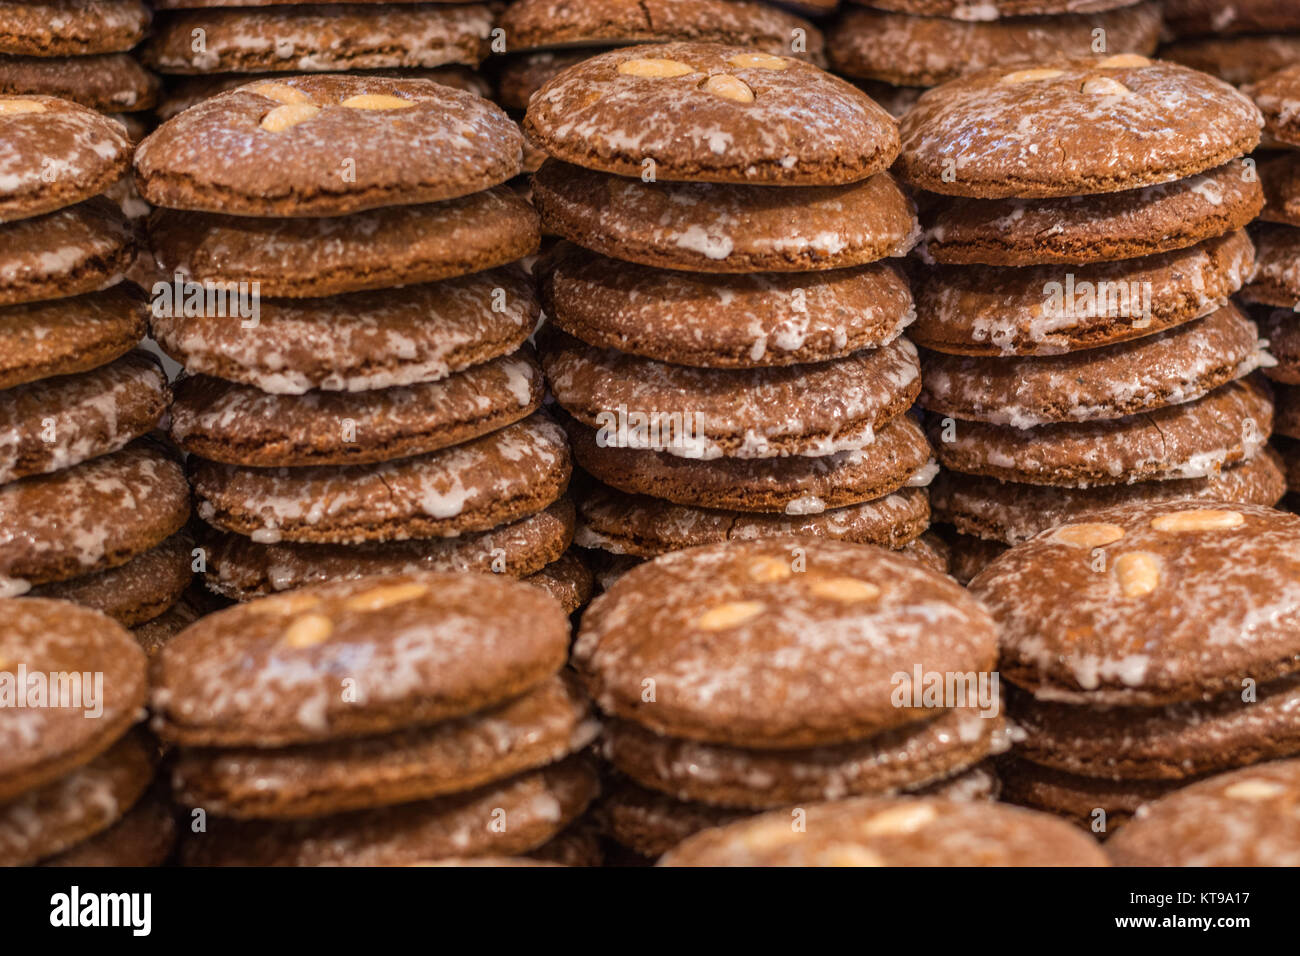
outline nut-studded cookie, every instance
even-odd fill
[[[273,395],[255,388],[204,376],[187,377],[177,383],[170,428],[172,437],[183,450],[208,459],[234,464],[266,467],[380,462],[419,455],[468,441],[521,420],[540,406],[543,392],[542,371],[526,351],[478,365],[438,381],[359,392],[310,392],[304,395]]]
[[[909,798],[859,798],[810,806],[806,811],[806,826],[794,827],[791,812],[782,809],[716,829],[705,830],[688,839],[661,858],[662,866],[1106,866],[1106,857],[1091,838],[1069,824],[1048,815],[992,803],[913,797]]]
[[[32,585],[65,580],[119,566],[163,541],[181,528],[190,516],[190,494],[181,463],[160,443],[146,436],[117,451],[50,474],[30,476],[0,487],[0,594],[22,594]]]
[[[553,332],[539,341],[546,378],[557,402],[578,421],[600,430],[605,441],[629,448],[653,449],[693,459],[823,456],[863,448],[875,441],[876,430],[908,410],[921,389],[920,366],[914,345],[900,337],[888,345],[819,364],[760,369],[696,369],[591,346],[563,333]],[[631,416],[648,416],[651,425],[642,433]],[[620,416],[631,420],[631,426],[620,427]]]
[[[1300,759],[1274,762],[1217,776],[1182,789],[1139,810],[1134,819],[1106,846],[1106,851],[1117,866],[1300,866],[1300,823],[1295,808],[1300,795]]]
[[[898,153],[898,131],[892,117],[854,86],[792,56],[776,56],[736,46],[694,43],[669,43],[637,46],[602,54],[570,68],[533,94],[524,123],[525,131],[552,156],[586,168],[633,177],[651,173],[656,180],[812,186],[858,182],[886,169]],[[645,123],[645,110],[655,110],[657,121]]]
[[[1077,422],[1113,419],[1191,401],[1268,363],[1255,324],[1231,303],[1204,318],[1134,341],[1055,356],[991,357],[952,356],[930,351],[922,355],[923,381],[919,404],[934,414],[1025,429],[1053,422]]]
[[[478,96],[424,80],[325,75],[262,81],[222,93],[167,121],[138,146],[135,159],[135,181],[142,197],[156,206],[254,216],[334,216],[386,206],[436,202],[478,192],[504,182],[522,170],[522,136],[502,110]]]
[[[149,110],[156,104],[160,82],[132,57],[121,52],[88,56],[62,57],[10,56],[0,57],[0,94],[39,94],[63,98],[104,113],[122,113]]]
[[[145,307],[124,283],[105,291],[71,298],[37,302],[0,309],[0,388],[4,389],[50,377],[88,371],[108,363],[130,351],[146,333]]]
[[[147,690],[145,656],[124,628],[101,613],[61,601],[41,599],[2,600],[7,625],[0,639],[0,674],[5,675],[10,701],[0,714],[0,800],[6,801],[57,779],[102,753],[140,718]],[[66,703],[57,688],[46,687],[50,702],[64,706],[32,704],[40,680],[48,683],[60,674],[77,675],[83,680],[79,697],[69,693]]]
[[[1286,494],[1287,482],[1281,459],[1274,450],[1265,446],[1249,459],[1205,477],[1078,488],[1004,482],[997,479],[942,470],[928,490],[935,521],[953,524],[961,533],[1014,545],[1056,525],[1084,520],[1094,512],[1125,504],[1182,500],[1213,500],[1273,506]]]
[[[388,207],[340,217],[280,219],[159,210],[149,219],[148,233],[156,264],[165,278],[178,274],[204,283],[259,283],[262,296],[303,298],[429,282],[479,272],[510,263],[536,252],[541,241],[536,214],[527,201],[510,188],[502,186],[436,204]]]
[[[192,373],[239,383],[276,395],[298,395],[314,390],[358,392],[439,380],[517,351],[536,326],[541,311],[530,280],[518,269],[497,269],[429,284],[304,300],[262,300],[255,322],[211,314],[187,315],[182,311],[155,308],[151,331],[163,350]]]
[[[1245,231],[1236,231],[1181,250],[1134,259],[1069,267],[1057,265],[1014,268],[971,266],[937,266],[918,275],[915,289],[917,320],[909,328],[909,337],[927,348],[955,355],[1050,355],[1108,345],[1150,335],[1219,310],[1247,282],[1255,269],[1255,249]]]
[[[56,210],[96,195],[123,176],[130,162],[131,146],[120,126],[101,114],[71,101],[43,95],[0,95],[0,162],[6,173],[0,184],[0,222],[9,222]]]
[[[389,732],[466,715],[517,696],[555,673],[565,661],[569,630],[567,618],[556,602],[538,591],[501,576],[434,573],[378,576],[317,586],[267,598],[208,615],[166,644],[154,661],[153,690],[154,727],[165,739],[195,746],[278,746]],[[247,692],[236,695],[216,693],[220,687],[238,685]],[[357,694],[345,694],[344,678],[351,678]]]
[[[625,492],[656,497],[679,504],[705,508],[805,516],[877,499],[910,483],[924,485],[932,478],[931,450],[920,427],[908,416],[901,416],[879,429],[873,442],[858,449],[814,458],[799,456],[757,461],[735,458],[691,459],[663,452],[601,444],[599,432],[570,420],[565,422],[576,462],[586,471],[604,483]]]
[[[220,816],[247,819],[296,819],[409,802],[473,789],[553,761],[587,746],[598,731],[581,690],[570,679],[555,675],[515,698],[483,710],[440,722],[379,735],[290,747],[190,748],[181,751],[171,771],[176,801]]]
[[[1166,0],[1164,13],[1168,32],[1175,36],[1184,36],[1204,34],[1223,34],[1284,32],[1290,30],[1300,30],[1300,12],[1287,0],[1201,0]]]
[[[554,422],[539,414],[467,443],[411,458],[366,465],[324,465],[295,468],[251,468],[196,459],[191,476],[201,518],[217,527],[269,543],[281,541],[341,543],[439,537],[486,530],[539,511],[558,498],[566,488],[572,467],[564,433]]]
[[[210,591],[240,601],[310,585],[377,574],[410,573],[417,571],[474,571],[524,577],[534,574],[562,558],[572,539],[574,527],[574,505],[564,497],[539,512],[485,531],[442,538],[341,545],[285,542],[264,544],[236,534],[214,532],[204,536],[203,545],[206,556],[205,580]]]
[[[828,55],[834,70],[848,76],[906,87],[932,87],[988,67],[1051,57],[1082,57],[1096,54],[1097,30],[1105,37],[1106,53],[1154,54],[1159,40],[1160,11],[1156,3],[1141,2],[1104,12],[988,20],[958,19],[947,16],[922,16],[849,6],[828,33]]]
[[[1295,310],[1300,304],[1300,229],[1271,223],[1263,223],[1252,230],[1257,250],[1257,268],[1254,276],[1242,291],[1242,298],[1247,301]]]
[[[1260,684],[1297,672],[1300,662],[1295,619],[1300,617],[1300,589],[1293,585],[1293,567],[1300,567],[1300,518],[1262,506],[1198,501],[1130,505],[1094,513],[1086,520],[1049,530],[999,556],[970,583],[971,593],[985,602],[1001,630],[1001,675],[1045,698],[1080,704],[1154,706],[1238,690],[1247,676]],[[1255,611],[1261,600],[1268,600],[1269,614],[1262,620]],[[1258,576],[1261,566],[1271,569],[1266,580]]]
[[[887,172],[846,187],[791,187],[779,189],[733,184],[643,182],[548,160],[534,176],[532,197],[547,229],[586,248],[614,258],[662,268],[711,273],[804,272],[861,265],[887,257],[905,255],[920,238],[913,203]]]
[[[418,864],[438,859],[527,853],[545,844],[582,813],[598,793],[599,783],[594,771],[577,757],[470,791],[400,805],[297,821],[255,821],[211,820],[206,833],[189,836],[180,849],[181,863],[190,866],[383,866]],[[492,826],[504,815],[506,827]]]
[[[150,12],[143,0],[90,0],[86,2],[70,2],[66,0],[13,0],[0,7],[0,53],[46,57],[79,56],[129,50],[143,39],[150,21]]]
[[[579,523],[574,536],[578,546],[640,557],[652,557],[671,551],[726,541],[797,534],[828,538],[897,549],[916,539],[929,524],[929,511],[925,489],[906,486],[877,499],[809,515],[745,513],[681,505],[658,498],[624,493],[598,484],[579,496]]]
[[[0,391],[0,431],[6,438],[0,445],[0,483],[23,477],[55,471],[116,450],[156,427],[167,408],[170,395],[162,365],[150,354],[137,349],[110,364],[81,374],[46,379]]]
[[[906,279],[895,265],[887,262],[811,274],[713,275],[650,268],[615,260],[563,243],[541,265],[541,287],[547,315],[554,325],[587,343],[677,364],[716,368],[744,368],[791,365],[843,357],[864,348],[888,345],[912,320],[914,313]]]
[[[1134,258],[1181,249],[1244,227],[1258,215],[1263,205],[1262,173],[1238,159],[1212,170],[1168,183],[1115,193],[1033,200],[958,198],[936,205],[925,235],[925,249],[934,260],[943,263],[1026,266],[1050,263],[1078,264]]]
[[[1250,378],[1230,383],[1197,400],[1123,418],[1100,421],[1054,423],[1023,429],[986,423],[935,418],[930,422],[930,433],[939,462],[954,471],[1031,484],[1085,488],[1097,485],[1124,485],[1143,481],[1206,477],[1256,455],[1271,431],[1272,405],[1266,386]]]
[[[1052,197],[1114,192],[1181,179],[1221,165],[1252,150],[1259,142],[1260,114],[1248,98],[1221,81],[1184,67],[1121,53],[1102,59],[1049,59],[1030,66],[997,67],[966,76],[926,93],[903,119],[898,172],[909,184],[943,194],[985,198]]]
[[[822,539],[791,536],[712,545],[664,555],[630,570],[594,601],[584,615],[573,661],[602,710],[655,732],[693,740],[766,750],[845,743],[931,716],[908,701],[891,700],[892,675],[911,672],[917,660],[938,671],[988,671],[994,663],[996,636],[987,613],[950,579],[883,549]]]
[[[135,256],[136,248],[131,229],[118,207],[108,199],[97,197],[84,203],[0,226],[0,306],[67,297],[100,290],[120,282]]]
[[[433,3],[293,4],[260,9],[192,10],[160,16],[142,53],[144,61],[161,72],[171,74],[281,72],[317,72],[406,67],[427,68],[450,64],[477,66],[486,54],[493,17],[490,5]],[[198,47],[193,40],[195,30],[203,31],[204,43]]]

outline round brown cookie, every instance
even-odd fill
[[[592,823],[589,815],[584,814],[529,855],[534,865],[581,867],[599,867],[605,864],[605,851],[600,834]]]
[[[261,296],[303,298],[429,282],[479,272],[510,263],[535,252],[541,243],[536,214],[526,200],[505,186],[432,205],[390,207],[341,217],[304,219],[272,219],[162,210],[151,216],[147,230],[158,268],[168,278],[178,273],[192,280],[210,283],[260,283]]]
[[[547,842],[585,810],[600,789],[596,775],[580,758],[571,759],[468,792],[400,805],[299,821],[256,821],[210,820],[207,833],[190,836],[181,846],[181,863],[190,866],[389,866],[415,863],[449,857],[506,856],[528,852]]]
[[[156,104],[159,88],[158,79],[140,66],[135,59],[123,53],[87,56],[61,57],[0,56],[0,94],[41,94],[70,100],[97,111],[112,113],[148,110]]]
[[[782,513],[793,516],[806,516],[879,498],[909,484],[928,484],[931,450],[919,426],[908,416],[901,416],[880,429],[874,442],[860,449],[817,458],[793,457],[757,461],[741,459],[690,459],[653,451],[598,445],[598,432],[570,420],[565,423],[576,462],[595,478],[621,491],[655,497],[682,505],[747,512]]]
[[[204,580],[210,590],[225,597],[241,601],[310,585],[377,574],[406,573],[418,571],[474,571],[524,577],[540,571],[563,555],[573,536],[574,508],[568,498],[561,498],[542,511],[490,530],[444,538],[342,545],[286,543],[262,544],[239,535],[214,532],[203,541],[207,567]]]
[[[128,352],[142,339],[146,332],[145,307],[125,284],[108,290],[67,299],[45,301],[6,308],[0,312],[0,388],[6,389],[51,377],[88,371],[110,362]]]
[[[556,400],[574,419],[599,430],[598,444],[656,450],[691,459],[814,457],[861,449],[873,443],[878,429],[908,410],[921,390],[920,365],[915,347],[902,336],[885,346],[817,364],[756,369],[698,369],[589,346],[564,333],[552,332],[538,341],[547,381]]]
[[[12,0],[0,6],[0,53],[48,57],[79,56],[129,50],[143,39],[150,21],[150,10],[141,0]]]
[[[939,463],[954,471],[1031,484],[1084,488],[1180,478],[1203,478],[1254,456],[1265,443],[1271,428],[1272,405],[1265,386],[1255,380],[1240,380],[1224,386],[1199,399],[1119,419],[1101,421],[1052,423],[1028,429],[936,418],[930,422],[930,435]]]
[[[102,753],[141,717],[147,690],[145,655],[121,626],[99,612],[61,601],[38,599],[0,599],[6,623],[0,638],[0,671],[6,678],[8,703],[0,715],[0,804],[54,781]],[[71,685],[56,684],[61,675],[82,678]],[[21,822],[17,815],[10,822]]]
[[[587,702],[575,684],[555,675],[522,695],[499,705],[424,727],[411,728],[383,735],[278,748],[182,749],[171,770],[176,802],[219,816],[243,819],[297,819],[391,805],[467,791],[559,759],[588,745],[598,732]]]
[[[47,475],[31,476],[0,487],[0,594],[14,595],[26,592],[31,585],[60,581],[118,567],[177,532],[190,517],[190,495],[182,466],[170,450],[150,438],[140,438],[120,450]]]
[[[1160,51],[1160,57],[1210,74],[1237,86],[1258,81],[1282,68],[1300,60],[1300,36],[1296,35],[1213,35],[1180,40],[1163,46]]]
[[[78,374],[40,380],[0,391],[0,483],[27,476],[52,472],[118,449],[154,428],[167,410],[170,394],[162,367],[153,355],[138,349],[103,367]]]
[[[369,76],[311,75],[256,82],[212,97],[166,122],[140,144],[135,157],[135,181],[142,197],[157,206],[252,216],[336,216],[380,207],[443,201],[482,191],[517,175],[522,169],[522,137],[514,123],[498,107],[478,96],[428,81]]]
[[[948,777],[988,756],[997,742],[1003,721],[953,709],[937,712],[937,716],[850,743],[796,750],[759,750],[703,743],[655,734],[627,721],[612,721],[604,728],[601,753],[622,773],[639,784],[682,800],[721,806],[761,809],[917,788]]]
[[[1122,866],[1228,866],[1243,867],[1300,865],[1300,813],[1296,813],[1300,792],[1300,759],[1268,763],[1216,776],[1181,789],[1142,808],[1105,849],[1115,864]]]
[[[531,281],[519,270],[509,267],[402,289],[387,289],[309,300],[268,300],[260,303],[255,324],[205,311],[203,315],[177,314],[177,310],[155,309],[151,328],[161,347],[191,373],[242,383],[272,394],[301,394],[313,390],[361,392],[439,380],[516,351],[534,329],[541,312]]]
[[[928,351],[922,356],[923,384],[917,403],[935,414],[1023,429],[1054,422],[1079,422],[1112,419],[1191,401],[1260,367],[1268,361],[1255,324],[1231,303],[1205,317],[1137,340],[1055,356],[991,357],[954,356]]]
[[[719,807],[679,800],[662,793],[647,789],[629,780],[618,778],[612,785],[605,787],[594,811],[603,831],[617,843],[651,859],[659,857],[693,834],[709,828],[722,826],[751,816],[750,811]]]
[[[96,195],[123,176],[130,164],[131,146],[120,126],[101,114],[71,101],[47,95],[0,95],[0,164],[6,172],[0,183],[0,223],[11,222],[60,209]]]
[[[238,73],[234,74],[208,74],[188,76],[170,75],[155,112],[160,121],[169,120],[184,110],[217,95],[237,88],[267,81],[279,83],[283,75],[272,73]],[[417,79],[428,80],[491,99],[492,89],[486,78],[476,71],[463,66],[450,65],[425,69],[410,68],[387,70],[366,70],[348,71],[351,76],[379,76],[394,79]]]
[[[1048,58],[1032,68],[1021,65],[992,68],[955,80],[924,95],[901,122],[902,148],[898,163],[899,174],[912,185],[943,194],[988,198],[1032,198],[1115,192],[1181,179],[1221,165],[1254,149],[1260,138],[1259,112],[1249,99],[1225,83],[1194,70],[1128,53],[1097,59]]]
[[[603,710],[659,734],[731,746],[770,750],[847,743],[934,715],[895,694],[895,674],[911,674],[915,664],[945,672],[990,671],[996,656],[996,635],[987,613],[950,579],[884,549],[824,539],[793,536],[707,546],[660,556],[627,572],[586,610],[572,661]],[[653,682],[653,700],[647,700],[646,681]]]
[[[1276,406],[1273,432],[1275,436],[1286,436],[1292,438],[1300,438],[1300,388],[1283,384],[1275,384],[1273,388]]]
[[[1300,587],[1293,585],[1294,568],[1300,567],[1300,517],[1257,505],[1207,502],[1164,502],[1129,505],[1096,512],[1085,522],[1061,526],[1017,546],[997,558],[970,583],[971,593],[985,602],[1001,630],[1001,676],[1045,699],[1097,706],[1155,706],[1240,690],[1243,676],[1262,683],[1296,672],[1300,665],[1296,620],[1300,618]],[[1261,617],[1258,609],[1266,599],[1268,612]]]
[[[147,789],[153,774],[155,761],[149,745],[140,734],[128,734],[109,749],[57,779],[22,794],[0,806],[0,866],[25,866],[73,847],[115,825]]]
[[[1264,220],[1300,227],[1300,153],[1282,152],[1260,162],[1258,170],[1267,203],[1259,217]],[[1300,61],[1300,49],[1296,55]]]
[[[559,50],[534,50],[510,56],[503,61],[498,70],[496,99],[504,108],[522,112],[526,111],[532,95],[552,79],[571,67],[602,52],[600,49],[579,48]]]
[[[1280,457],[1267,445],[1250,459],[1205,477],[1104,486],[1084,489],[1004,482],[991,478],[941,471],[929,491],[934,520],[953,524],[961,533],[1007,544],[1017,544],[1055,526],[1084,518],[1097,511],[1123,504],[1185,500],[1213,500],[1273,506],[1283,497],[1288,486]]]
[[[1185,36],[1203,34],[1230,34],[1260,32],[1283,32],[1289,30],[1300,30],[1300,12],[1290,0],[1195,0],[1164,0],[1166,28],[1172,36]]]
[[[813,274],[709,275],[640,266],[597,255],[564,242],[541,265],[541,287],[547,315],[556,326],[590,344],[683,365],[718,368],[768,367],[823,361],[892,342],[915,316],[906,280],[896,265],[886,262]]]
[[[534,175],[532,196],[547,229],[593,251],[619,259],[662,268],[713,273],[806,272],[865,264],[890,256],[906,255],[920,235],[911,201],[892,177],[883,173],[847,187],[793,187],[780,189],[708,183],[646,183],[549,161]]]
[[[1294,674],[1257,686],[1251,678],[1243,678],[1236,689],[1209,700],[1186,701],[1155,708],[1126,707],[1088,708],[1034,699],[1024,692],[1009,695],[1008,708],[1012,718],[1025,735],[1015,743],[1018,757],[1071,774],[1119,780],[1175,780],[1300,754],[1300,730],[1293,717],[1300,704],[1300,675]]]
[[[273,8],[188,11],[164,14],[156,19],[152,34],[141,53],[145,62],[165,74],[284,72],[316,72],[405,67],[429,68],[453,63],[476,67],[487,53],[494,12],[484,3],[450,5],[435,3],[354,4],[295,4]],[[205,42],[196,49],[194,31],[201,31]]]
[[[108,199],[97,197],[89,201],[49,213],[0,226],[0,306],[68,297],[104,289],[121,281],[136,253],[135,241],[130,227],[117,205]]]
[[[573,614],[589,603],[595,591],[595,579],[592,571],[575,552],[570,551],[562,555],[556,560],[535,573],[523,578],[524,582],[541,589],[557,600],[568,614]]]
[[[1253,278],[1241,291],[1243,300],[1300,311],[1300,228],[1264,222],[1252,230],[1257,252],[1257,268]]]
[[[378,576],[320,585],[240,605],[206,616],[166,644],[154,660],[152,670],[154,727],[164,739],[189,746],[272,747],[384,733],[457,717],[503,702],[541,683],[564,664],[569,636],[568,618],[553,600],[506,577],[476,574],[418,573]],[[221,687],[240,686],[241,694],[222,694]]]
[[[968,21],[992,21],[1002,17],[1089,13],[1110,10],[1131,5],[1136,0],[871,0],[871,6],[897,12],[928,16],[939,16]],[[849,0],[855,4],[861,0]]]
[[[600,484],[578,497],[579,520],[574,542],[582,547],[647,558],[682,549],[727,541],[800,534],[897,549],[916,539],[928,526],[929,514],[926,490],[907,486],[877,499],[813,515],[748,514],[675,504],[659,498],[624,493]]]
[[[1265,120],[1265,129],[1277,142],[1293,146],[1300,145],[1300,64],[1294,64],[1279,70],[1246,87],[1244,92],[1253,97]]]
[[[350,543],[450,536],[489,529],[539,511],[558,498],[566,489],[572,466],[564,434],[558,425],[539,414],[462,445],[411,458],[374,464],[275,468],[251,468],[195,459],[191,475],[200,517],[213,525],[267,543],[281,542]]]
[[[816,62],[822,58],[824,44],[822,32],[801,17],[749,0],[558,0],[518,0],[499,15],[496,25],[505,32],[506,42],[512,52],[558,47],[626,46],[638,43],[676,41],[698,41],[738,46],[777,55],[787,55]]]
[[[697,834],[663,856],[660,866],[1102,866],[1108,861],[1094,841],[1069,824],[1048,815],[998,804],[933,798],[902,797],[898,798],[860,798],[809,806],[805,811],[806,827],[795,828],[790,810],[779,810]]]
[[[1300,317],[1294,309],[1258,307],[1251,310],[1259,325],[1260,335],[1267,340],[1269,354],[1276,360],[1276,364],[1266,368],[1264,374],[1274,381],[1292,385],[1300,384]]]
[[[205,610],[201,603],[193,599],[193,591],[188,591],[177,603],[157,617],[131,629],[132,636],[151,659],[161,647],[186,628],[203,616]]]
[[[42,860],[40,865],[47,867],[158,867],[163,865],[171,855],[176,839],[176,823],[170,803],[159,795],[146,794],[116,823],[92,837],[54,856]]]
[[[28,592],[30,596],[64,600],[100,611],[127,627],[135,627],[159,616],[177,603],[193,580],[191,566],[193,542],[188,533],[182,531],[117,567],[86,576],[39,586]]]
[[[1169,183],[1115,193],[1041,200],[960,198],[936,205],[926,233],[925,251],[940,263],[1026,266],[1052,263],[1075,264],[1136,258],[1188,247],[1247,226],[1263,209],[1264,192],[1254,166],[1235,159],[1212,170]]]
[[[601,54],[568,69],[532,95],[524,123],[525,131],[552,156],[588,169],[639,177],[651,171],[658,180],[722,183],[817,186],[856,183],[888,168],[898,153],[898,130],[893,118],[856,87],[796,58],[756,52],[743,46],[683,42],[636,46]],[[646,110],[654,111],[657,122],[646,124]]]
[[[1062,816],[1103,839],[1130,821],[1140,807],[1181,787],[1186,781],[1114,780],[1093,778],[1069,774],[1012,757],[999,762],[998,769],[1002,785],[1002,799],[1010,803]]]
[[[901,86],[932,87],[988,67],[1048,58],[1086,57],[1096,53],[1097,31],[1102,31],[1108,53],[1155,54],[1160,32],[1160,8],[1155,2],[1143,2],[1101,13],[973,21],[945,17],[927,17],[858,7],[848,8],[828,33],[828,56],[836,73]]]
[[[540,406],[544,388],[541,369],[527,352],[493,360],[438,381],[362,392],[310,392],[304,395],[272,395],[255,388],[204,376],[188,376],[177,383],[171,421],[171,436],[184,451],[212,460],[248,466],[291,466],[380,462],[422,454],[469,441],[526,417]]]

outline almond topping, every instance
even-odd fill
[[[740,625],[760,615],[765,609],[764,603],[753,601],[721,603],[702,615],[696,621],[696,626],[704,630],[711,631],[723,630]]]
[[[261,121],[261,128],[269,132],[281,132],[299,124],[311,118],[319,113],[320,109],[314,105],[306,103],[292,103],[276,107],[266,114]]]
[[[682,76],[695,72],[694,68],[682,62],[670,59],[638,59],[623,61],[617,68],[620,74],[644,78],[669,78]]]

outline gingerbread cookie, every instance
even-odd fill
[[[150,10],[142,0],[89,0],[85,3],[66,0],[13,0],[0,7],[0,53],[46,57],[81,56],[129,50],[143,39],[150,22]]]
[[[146,335],[145,307],[126,285],[119,285],[105,291],[71,298],[37,302],[3,309],[0,314],[0,388],[5,389],[51,377],[89,371],[113,361],[131,350]]]

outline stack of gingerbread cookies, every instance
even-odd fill
[[[148,435],[161,422],[170,398],[165,375],[155,358],[135,348],[145,334],[145,307],[135,289],[121,280],[136,251],[132,233],[118,207],[101,194],[129,169],[130,145],[117,123],[85,107],[46,95],[0,96],[0,137],[6,170],[0,197],[0,461],[0,591],[9,596],[28,594],[67,599],[101,610],[130,628],[163,616],[190,583],[191,543],[182,530],[190,515],[189,494],[178,456]]]
[[[177,802],[188,810],[180,858],[188,865],[401,865],[458,857],[529,853],[568,860],[570,838],[563,832],[596,795],[597,776],[576,752],[589,744],[597,729],[584,694],[561,670],[567,658],[570,632],[567,613],[553,597],[505,576],[422,572],[330,583],[258,600],[207,616],[164,647],[155,661],[153,703],[157,733],[179,747],[171,771]]]
[[[571,467],[561,428],[539,413],[543,377],[525,342],[539,317],[532,285],[512,263],[536,250],[539,235],[533,210],[502,182],[519,173],[522,138],[498,108],[472,94],[426,81],[338,75],[262,81],[218,96],[162,125],[136,152],[136,179],[143,195],[162,208],[150,221],[150,240],[165,282],[155,297],[151,327],[158,343],[190,373],[176,385],[170,432],[191,457],[191,478],[203,522],[207,586],[237,601],[339,577],[421,568],[496,571],[522,577],[539,572],[576,607],[584,596],[583,569],[562,558],[572,532],[572,507],[562,499]]]
[[[567,239],[538,266],[549,325],[539,342],[550,387],[567,420],[576,459],[595,482],[579,494],[578,544],[615,557],[617,566],[677,549],[724,540],[795,532],[905,548],[927,528],[930,448],[908,410],[920,388],[916,348],[901,334],[914,315],[904,275],[886,259],[909,251],[917,236],[913,206],[886,170],[898,150],[893,119],[855,88],[794,57],[710,44],[678,43],[633,47],[592,58],[565,72],[534,95],[525,122],[527,132],[553,156],[533,178],[533,196],[545,228]]]
[[[853,0],[828,29],[827,53],[833,69],[860,82],[866,91],[900,117],[925,90],[977,70],[1050,57],[1104,56],[1125,53],[1152,55],[1160,39],[1161,7],[1152,0],[1102,0],[1082,5],[1073,0],[1013,0],[973,3],[924,0]]]
[[[1228,300],[1251,276],[1255,253],[1243,228],[1261,208],[1263,197],[1253,163],[1239,159],[1259,142],[1260,118],[1252,102],[1225,83],[1182,67],[1124,55],[1100,60],[1063,60],[978,72],[928,92],[904,119],[899,171],[914,187],[953,197],[930,205],[923,254],[935,264],[915,271],[917,320],[910,333],[922,347],[923,388],[918,402],[929,412],[930,434],[943,470],[931,493],[936,520],[954,525],[965,577],[996,551],[1091,510],[1128,501],[1202,497],[1272,505],[1285,491],[1278,461],[1266,444],[1273,421],[1268,388],[1248,375],[1268,362],[1254,324]]]

